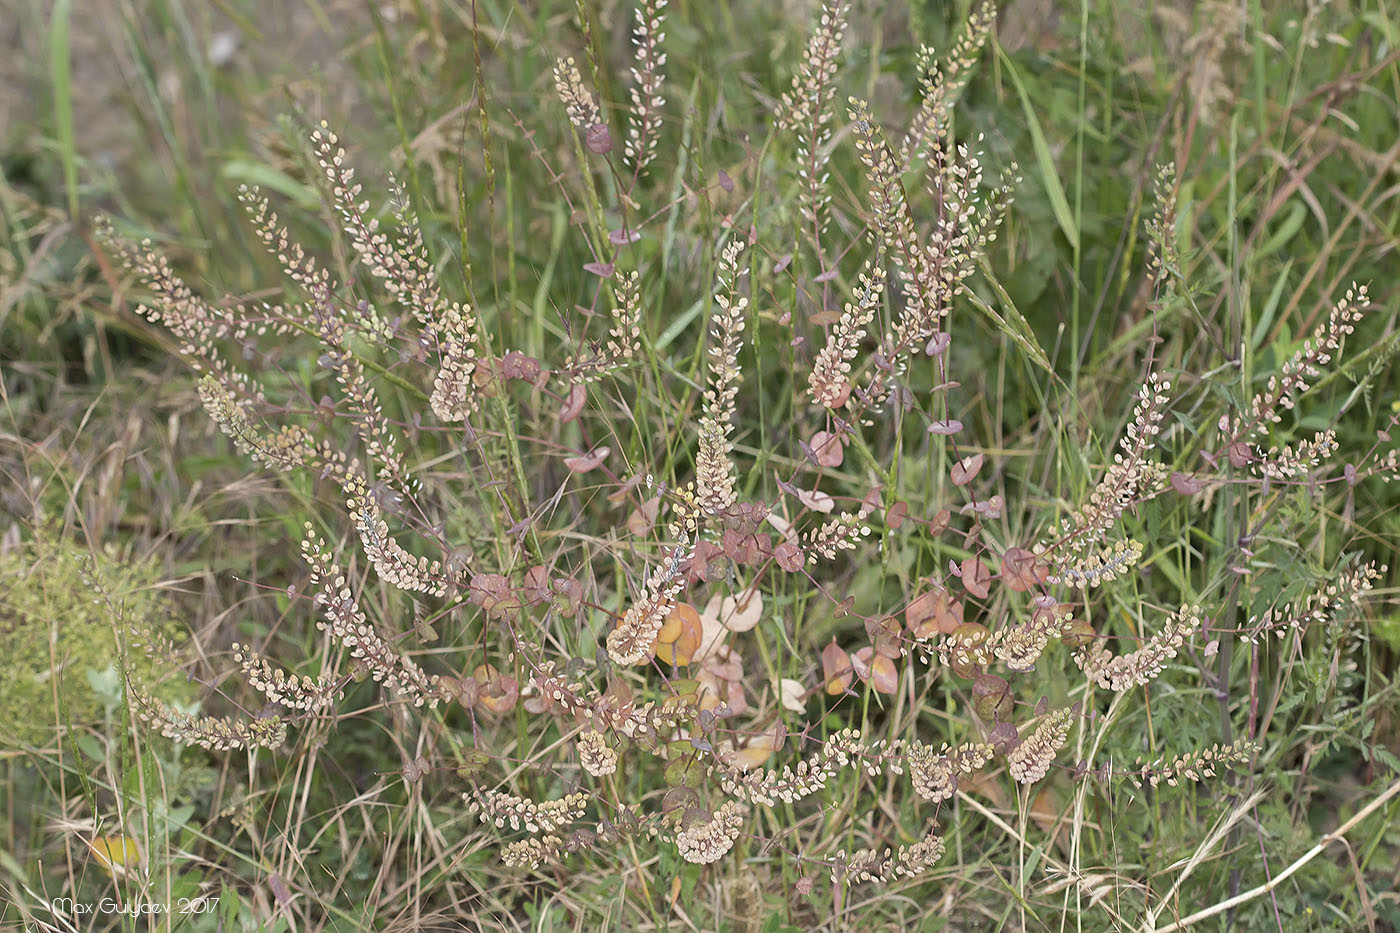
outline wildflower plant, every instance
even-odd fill
[[[155,709],[147,718],[169,737],[214,748],[278,749],[352,717],[347,692],[433,736],[404,779],[449,783],[475,818],[453,846],[488,836],[504,867],[538,873],[575,858],[620,860],[651,849],[694,865],[775,858],[797,885],[916,884],[951,854],[970,788],[997,786],[1024,811],[1041,792],[1069,801],[1250,772],[1269,736],[1224,697],[1224,723],[1245,725],[1193,749],[1143,746],[1151,705],[1181,705],[1180,691],[1218,689],[1217,665],[1238,643],[1259,658],[1353,630],[1385,568],[1356,554],[1323,568],[1291,545],[1316,516],[1279,505],[1322,484],[1394,478],[1396,454],[1380,445],[1341,464],[1335,430],[1294,439],[1289,417],[1339,363],[1373,303],[1364,284],[1346,290],[1325,322],[1275,373],[1231,393],[1147,345],[1125,421],[1092,474],[1047,490],[1022,473],[1006,483],[995,445],[959,419],[959,318],[996,300],[990,266],[1019,181],[1015,164],[992,168],[980,137],[959,138],[952,114],[995,25],[991,5],[978,5],[946,58],[923,54],[917,111],[906,133],[890,133],[868,101],[839,93],[851,5],[835,0],[822,7],[787,92],[776,95],[773,146],[793,172],[745,175],[749,202],[688,244],[704,272],[697,324],[667,335],[648,329],[652,308],[679,304],[655,239],[677,204],[656,176],[680,145],[671,127],[663,1],[638,5],[626,101],[602,100],[573,57],[561,52],[550,82],[568,120],[536,158],[574,160],[553,173],[593,257],[561,308],[557,364],[508,346],[510,314],[467,276],[395,181],[376,191],[355,174],[345,139],[324,124],[309,131],[310,152],[353,260],[348,278],[297,245],[268,196],[249,187],[241,200],[291,290],[285,301],[212,301],[181,280],[152,243],[104,231],[144,293],[142,315],[170,332],[198,374],[204,408],[246,458],[316,490],[301,546],[307,575],[290,586],[295,608],[323,637],[321,653],[287,672],[250,645],[231,648],[244,680],[278,712],[252,721]],[[1156,302],[1188,301],[1174,229],[1173,170],[1162,168],[1144,268]],[[1200,544],[1154,533],[1172,515],[1214,516],[1223,507],[1245,519],[1234,540]],[[856,155],[855,202],[837,201],[831,153],[844,146]],[[1197,412],[1214,403],[1226,408],[1207,431]],[[270,367],[239,367],[240,350]]]

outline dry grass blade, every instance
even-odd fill
[[[1382,793],[1336,829],[1323,835],[1314,846],[1268,881],[1256,887],[1160,927],[1155,926],[1155,917],[1160,914],[1160,910],[1149,913],[1143,929],[1152,933],[1172,933],[1224,912],[1275,890],[1286,880],[1323,852],[1331,844],[1343,840],[1349,832],[1400,793],[1400,781],[1395,781]],[[1256,794],[1252,801],[1262,797],[1262,793]],[[1238,808],[1232,816],[1237,816],[1241,812]]]

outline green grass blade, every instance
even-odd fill
[[[69,43],[71,0],[57,0],[53,9],[48,37],[49,43],[50,72],[53,94],[54,117],[64,178],[69,216],[76,219],[78,214],[78,202],[75,137],[73,117]]]
[[[999,58],[1015,89],[1023,110],[1031,137],[1038,169],[1057,222],[1072,247],[1079,248],[1079,234],[1048,143],[1023,80],[1011,59],[998,43],[997,49]]]

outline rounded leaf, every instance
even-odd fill
[[[990,571],[977,557],[967,557],[960,566],[962,584],[969,594],[978,599],[986,599],[989,595]]]
[[[806,692],[803,686],[799,681],[788,678],[782,678],[779,685],[780,702],[784,708],[796,713],[803,713],[806,707],[805,702]]]
[[[1047,582],[1047,571],[1043,565],[1038,565],[1034,554],[1026,549],[1014,547],[1008,549],[1003,555],[1001,569],[1001,578],[1008,588],[1015,592],[1026,592],[1043,585]]]
[[[576,419],[583,409],[586,398],[586,390],[582,384],[575,384],[570,389],[560,409],[560,420],[566,424]]]
[[[892,659],[882,654],[877,654],[873,657],[871,665],[870,682],[876,692],[887,695],[892,695],[897,691],[899,678],[897,669]]]
[[[952,482],[957,486],[965,486],[973,480],[982,468],[984,461],[984,456],[981,452],[963,458],[953,465],[950,472]]]
[[[600,466],[606,459],[610,453],[610,448],[606,446],[600,446],[587,453],[565,459],[564,464],[571,472],[580,473],[588,472]]]
[[[759,592],[751,588],[735,596],[727,596],[721,602],[719,612],[720,623],[729,631],[736,632],[745,632],[754,628],[762,617],[763,599]]]
[[[830,513],[834,507],[834,501],[831,496],[816,490],[809,490],[796,489],[795,493],[800,502],[808,508],[821,513]]]
[[[840,467],[844,459],[844,452],[841,440],[837,435],[824,431],[819,431],[813,436],[810,444],[815,462],[822,467],[833,468]]]
[[[844,693],[850,686],[853,676],[853,665],[847,652],[840,648],[834,639],[822,649],[821,656],[824,686],[827,693],[834,696]]]
[[[609,129],[606,124],[598,123],[588,127],[585,134],[585,143],[590,152],[601,155],[610,152],[613,148],[613,140]]]
[[[999,721],[1008,718],[1013,710],[1014,703],[1009,684],[1006,680],[995,675],[984,673],[976,678],[972,686],[973,707],[978,716],[986,720]]]

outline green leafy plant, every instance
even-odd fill
[[[9,583],[0,600],[0,713],[8,725],[7,742],[16,747],[46,745],[60,740],[66,728],[102,725],[112,708],[123,704],[124,681],[129,678],[146,690],[180,702],[189,693],[183,682],[170,683],[177,659],[166,652],[158,655],[145,649],[152,643],[170,647],[183,632],[175,625],[171,606],[156,587],[158,576],[150,566],[119,562],[105,555],[94,555],[60,538],[41,535],[0,555],[0,572]],[[127,625],[113,624],[114,606],[119,606]]]

